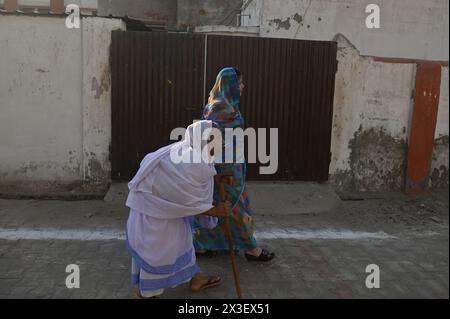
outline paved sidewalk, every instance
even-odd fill
[[[258,202],[254,202],[256,214],[256,235],[262,246],[274,249],[277,258],[268,263],[248,263],[241,254],[238,258],[244,297],[251,298],[449,298],[449,257],[448,190],[441,190],[426,196],[408,196],[401,194],[380,194],[376,196],[353,194],[327,212],[283,215],[277,212],[258,214]],[[130,283],[130,260],[125,247],[123,233],[128,211],[116,197],[108,200],[72,201],[0,200],[0,298],[135,298]],[[228,255],[209,259],[199,259],[198,263],[204,273],[222,275],[223,285],[195,294],[191,293],[186,285],[167,290],[163,298],[234,298],[235,294],[230,261]],[[66,289],[66,266],[73,263],[79,265],[81,274],[81,287],[77,289]],[[368,264],[377,264],[380,269],[380,289],[368,289],[365,285]]]

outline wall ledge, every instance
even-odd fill
[[[229,34],[230,35],[240,35],[255,36],[259,36],[260,30],[259,26],[244,26],[236,27],[232,26],[216,25],[210,25],[206,26],[199,26],[195,27],[194,32],[197,33],[218,34],[225,35]]]

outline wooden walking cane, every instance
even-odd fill
[[[230,222],[230,215],[225,218],[225,224],[227,236],[228,237],[229,249],[232,265],[236,290],[238,298],[242,300],[242,294],[240,284],[239,272],[236,257],[234,253],[234,245],[231,231]],[[228,176],[221,176],[219,179],[219,190],[222,203],[226,200],[225,192],[224,179]]]

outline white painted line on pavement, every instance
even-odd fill
[[[267,240],[272,239],[286,239],[309,240],[353,240],[376,239],[391,239],[396,237],[381,231],[377,232],[364,232],[360,231],[340,230],[326,230],[273,230],[269,231],[257,232],[255,234],[256,239],[263,239]]]
[[[14,229],[8,229],[0,228],[0,239],[11,240],[17,240],[21,239],[28,240],[72,240],[91,241],[114,240],[125,240],[125,232],[118,230],[99,230],[77,229],[64,230],[62,229],[34,229],[20,228],[16,230]]]
[[[0,228],[0,239],[7,240],[17,240],[21,239],[28,240],[72,240],[91,241],[114,240],[125,240],[125,234],[123,230],[111,229],[100,230],[78,229],[53,229],[49,228],[43,229],[32,229],[28,228],[10,229]],[[291,229],[287,230],[279,229],[274,229],[255,233],[255,238],[264,240],[279,239],[314,240],[352,240],[375,239],[391,239],[396,237],[383,232],[368,232],[344,230],[331,230],[327,229],[321,230],[303,230]]]

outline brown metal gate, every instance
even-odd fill
[[[148,153],[170,143],[169,135],[172,129],[176,127],[185,127],[191,123],[193,118],[198,118],[200,107],[203,103],[204,69],[204,39],[203,35],[129,31],[125,32],[115,31],[112,35],[112,144],[111,150],[112,178],[116,180],[128,180],[134,175],[143,157]]]
[[[261,128],[278,128],[279,149],[278,160],[278,173],[271,175],[259,175],[258,164],[248,164],[248,179],[259,180],[288,180],[327,181],[329,167],[335,71],[337,66],[335,42],[226,36],[125,31],[114,31],[112,41],[112,147],[111,151],[112,175],[113,180],[128,180],[134,175],[144,155],[170,142],[169,135],[173,128],[186,126],[199,117],[218,72],[224,66],[236,66],[242,71],[246,87],[241,104],[246,127]]]

